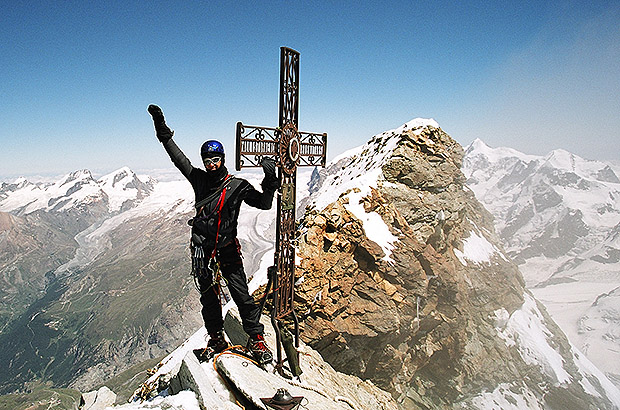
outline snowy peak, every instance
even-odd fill
[[[153,183],[149,181],[146,183],[140,180],[136,174],[128,167],[124,167],[101,178],[98,183],[101,189],[108,197],[110,211],[114,212],[120,210],[123,206],[127,206],[135,200],[141,199],[147,196],[153,190]]]
[[[487,152],[492,150],[492,148],[485,144],[480,138],[475,138],[466,149],[465,153],[467,154],[473,151],[480,152]]]
[[[543,156],[525,154],[512,148],[504,147],[492,148],[479,139],[475,139],[465,150],[466,156],[463,166],[463,171],[467,177],[471,177],[474,171],[480,171],[482,166],[497,169],[501,168],[506,169],[517,162],[521,162],[523,166],[552,168],[560,171],[574,173],[582,178],[605,182],[620,183],[620,180],[610,165],[599,161],[588,160],[562,149],[556,149]]]
[[[90,171],[85,169],[81,170],[75,171],[65,176],[59,181],[56,183],[60,186],[67,184],[83,183],[87,183],[94,180]]]
[[[20,178],[12,184],[3,184],[0,190],[0,211],[11,212],[18,214],[27,214],[40,210],[58,212],[65,211],[82,206],[100,203],[107,207],[108,212],[117,212],[124,206],[130,206],[134,201],[142,199],[147,196],[153,190],[153,182],[144,183],[129,168],[125,167],[103,177],[99,180],[95,180],[89,170],[79,170],[66,175],[54,183],[30,183],[26,179]]]
[[[20,177],[15,180],[12,185],[14,186],[14,189],[19,189],[31,184],[25,177]]]
[[[513,237],[517,231],[528,232],[528,241],[532,240],[533,233],[543,224],[560,219],[572,210],[582,211],[583,223],[588,226],[604,226],[609,229],[618,223],[615,210],[620,209],[620,191],[619,180],[610,165],[597,161],[587,160],[564,150],[555,150],[544,156],[535,156],[524,154],[512,149],[502,148],[491,148],[478,143],[469,146],[462,167],[468,185],[497,218],[500,234],[511,242],[506,244],[509,251],[514,246],[519,247],[523,244]],[[541,254],[545,249],[538,244],[536,253]],[[567,239],[558,237],[558,241]]]
[[[310,205],[317,208],[322,209],[329,204],[334,202],[344,193],[356,188],[360,190],[362,197],[370,192],[370,187],[377,187],[377,182],[381,175],[383,166],[393,153],[395,149],[406,135],[419,136],[426,127],[439,128],[438,123],[432,119],[416,118],[397,128],[375,135],[365,144],[347,151],[333,159],[324,170],[319,171],[318,175],[314,175],[311,185],[318,186],[317,176],[320,180],[321,189],[312,195]]]
[[[123,167],[115,171],[100,178],[98,182],[104,186],[112,188],[118,188],[123,189],[139,180],[136,174],[132,170],[127,167]]]
[[[128,167],[124,167],[99,179],[99,183],[100,182],[106,185],[111,185],[113,188],[117,184],[122,182],[123,180],[132,179],[131,177],[135,175]]]
[[[573,172],[583,178],[590,179],[596,181],[616,183],[620,183],[620,180],[609,165],[599,161],[587,160],[569,152],[561,149],[556,149],[544,157],[544,166],[554,168],[568,172]]]
[[[617,185],[620,180],[609,165],[602,162],[587,160],[561,149],[555,150],[544,156],[535,156],[523,154],[513,149],[501,148],[490,148],[479,142],[468,147],[462,170],[466,177],[468,185],[498,219],[500,233],[507,238],[519,231],[530,231],[528,237],[532,240],[532,232],[540,227],[540,222],[555,220],[573,210],[582,212],[583,222],[590,227],[603,225],[609,230],[620,221],[616,210],[620,209],[620,186]],[[528,226],[527,221],[535,217],[539,221]],[[507,248],[518,245],[514,240]]]
[[[566,170],[575,171],[576,167],[577,156],[565,150],[561,149],[555,149],[545,156],[545,161],[551,166],[557,168]]]
[[[12,183],[8,183],[4,182],[0,184],[0,203],[9,196],[9,194],[17,190],[22,189],[31,184],[31,183],[23,178],[19,178]]]

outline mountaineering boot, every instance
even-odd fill
[[[217,354],[220,353],[229,347],[229,343],[225,340],[223,331],[220,331],[215,334],[210,336],[206,348],[202,349],[195,349],[194,352],[200,362],[208,361],[212,358]]]
[[[248,339],[247,348],[252,354],[257,361],[262,365],[270,363],[273,359],[273,356],[266,344],[264,338],[262,334],[253,335]]]
[[[214,335],[210,336],[207,346],[210,349],[216,354],[221,352],[230,346],[225,339],[223,331],[219,331]]]

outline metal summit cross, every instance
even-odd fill
[[[279,326],[278,321],[291,314],[295,327],[295,346],[299,348],[299,324],[294,309],[295,255],[294,237],[295,231],[296,185],[296,172],[298,166],[326,166],[326,152],[327,134],[310,133],[298,131],[299,94],[299,52],[286,47],[281,47],[280,65],[279,127],[275,128],[245,125],[238,121],[236,128],[236,170],[240,171],[241,167],[259,167],[263,157],[270,157],[274,159],[279,169],[280,193],[277,204],[276,247],[274,255],[274,266],[269,269],[269,281],[267,293],[272,286],[273,309],[271,313],[271,320],[276,332],[277,356],[277,367],[281,370],[283,363],[281,350],[283,333]]]

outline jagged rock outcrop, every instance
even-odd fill
[[[604,388],[587,392],[583,386],[590,383],[579,368],[578,359],[564,335],[527,292],[517,267],[503,255],[489,215],[465,186],[460,168],[463,149],[437,126],[411,123],[399,129],[376,136],[356,153],[340,159],[320,174],[321,186],[310,201],[310,207],[300,224],[298,255],[300,259],[296,297],[302,322],[302,339],[321,353],[337,370],[367,378],[394,394],[402,408],[438,408],[478,405],[497,393],[500,386],[510,386],[498,394],[511,403],[521,401],[531,407],[563,408],[562,403],[580,403],[586,407],[614,408]],[[522,313],[531,321],[536,317],[545,336],[532,342],[516,323]],[[542,353],[548,347],[559,365]],[[335,192],[344,192],[335,202],[330,202]]]

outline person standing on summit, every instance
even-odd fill
[[[263,192],[258,191],[246,180],[229,175],[227,169],[224,165],[225,157],[223,145],[215,140],[206,141],[201,148],[201,155],[205,169],[195,168],[173,140],[173,132],[166,124],[162,110],[157,105],[149,105],[148,111],[152,117],[157,137],[162,144],[174,164],[189,181],[195,193],[196,216],[190,222],[192,229],[191,247],[192,251],[192,271],[201,295],[202,315],[209,338],[207,345],[208,356],[221,352],[229,346],[224,337],[222,311],[219,292],[219,273],[225,279],[231,295],[239,310],[244,330],[249,336],[247,347],[261,364],[271,362],[273,357],[263,338],[264,328],[259,321],[261,313],[260,308],[249,293],[246,277],[243,266],[240,244],[237,238],[237,221],[242,201],[255,208],[267,210],[271,208],[275,191],[279,188],[279,181],[275,173],[276,165],[274,159],[266,158],[261,162],[265,175],[261,185]]]

